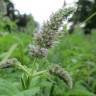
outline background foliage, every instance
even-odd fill
[[[40,57],[40,58],[32,56],[31,56],[27,53],[29,52],[28,45],[33,43],[34,41],[34,35],[32,35],[35,29],[34,20],[32,16],[29,16],[30,21],[27,26],[25,32],[18,32],[16,28],[15,22],[13,22],[8,18],[6,18],[0,19],[0,96],[95,96],[96,94],[96,50],[96,43],[95,45],[96,39],[96,30],[93,30],[93,34],[85,36],[79,26],[77,27],[76,28],[74,34],[68,35],[70,34],[64,34],[67,33],[65,29],[57,36],[54,42],[56,43],[52,46],[53,47],[48,48],[48,54],[44,57]],[[53,31],[54,33],[54,28],[55,24],[58,25],[58,18],[56,22],[53,20],[55,16],[53,14],[52,20],[54,21],[52,24],[54,23],[54,26],[50,25],[51,29],[53,29],[52,33]],[[11,27],[12,33],[8,32],[4,27],[8,23]],[[2,61],[4,66],[4,64],[9,64],[7,67],[3,68],[2,65]],[[69,87],[71,83],[72,83],[72,88]],[[58,17],[62,17],[60,13]],[[47,31],[50,33],[48,30]],[[58,66],[60,67],[55,67]]]

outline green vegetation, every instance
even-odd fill
[[[37,32],[34,36],[32,35],[34,32],[35,28],[34,24],[34,20],[30,17],[33,21],[28,24],[31,26],[26,27],[26,31],[22,32],[17,31],[15,26],[15,22],[10,21],[7,17],[6,21],[4,18],[0,21],[0,96],[96,96],[96,50],[96,43],[96,34],[95,30],[94,30],[92,35],[89,35],[85,36],[82,32],[79,27],[76,28],[74,34],[69,35],[64,31],[62,31],[62,32],[58,30],[62,22],[63,17],[64,17],[70,13],[70,10],[62,9],[56,12],[58,13],[52,15],[47,23],[44,23],[42,28],[42,32],[40,33]],[[11,33],[3,27],[8,23],[11,27]],[[30,30],[33,33],[28,34]]]
[[[1,69],[0,70],[0,95],[3,96],[46,96],[44,95],[49,96],[52,84],[55,83],[55,88],[52,96],[95,96],[96,80],[95,72],[96,74],[96,63],[95,65],[96,60],[95,58],[96,53],[95,48],[96,50],[96,46],[95,42],[96,42],[95,34],[96,36],[95,31],[92,36],[87,37],[82,34],[77,34],[82,32],[79,32],[72,35],[63,35],[60,37],[59,38],[58,42],[54,47],[49,49],[48,56],[45,58],[38,59],[30,58],[27,53],[27,45],[32,42],[32,37],[24,33],[16,33],[10,34],[3,36],[0,37],[0,59],[2,60],[6,55],[6,54],[12,45],[17,44],[19,44],[16,49],[12,52],[11,57],[15,57],[16,58],[22,62],[22,52],[19,50],[22,50],[18,47],[22,46],[23,56],[23,62],[28,68],[28,70],[32,70],[36,75],[36,71],[39,72],[37,71],[47,70],[49,66],[50,66],[53,64],[58,64],[61,66],[71,74],[73,81],[73,88],[71,89],[67,88],[67,86],[61,80],[56,77],[52,76],[48,77],[48,73],[45,72],[43,75],[37,76],[32,78],[31,81],[24,74],[25,72],[21,70],[16,67]],[[23,78],[24,82],[30,82],[30,87],[25,88],[27,87],[22,88],[20,79]],[[61,89],[62,87],[62,91]]]

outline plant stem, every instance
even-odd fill
[[[55,88],[55,84],[53,82],[52,84],[49,96],[53,96],[53,92]]]
[[[27,74],[30,78],[31,74],[26,68],[23,64],[22,66],[20,62],[19,61],[16,65],[26,73],[27,73]]]
[[[84,23],[88,22],[89,20],[93,18],[96,14],[96,12],[95,12],[85,20]]]
[[[43,70],[45,71],[41,71],[39,72],[33,73],[32,77],[44,74],[48,72],[48,70]]]

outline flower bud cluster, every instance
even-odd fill
[[[14,66],[14,63],[15,65],[18,60],[16,58],[12,58],[10,59],[9,59],[4,62],[0,62],[0,66],[1,70],[3,68],[8,68]]]
[[[69,73],[66,71],[60,66],[55,64],[55,65],[50,68],[49,69],[49,73],[52,75],[54,75],[58,77],[62,80],[71,88],[72,88],[73,84],[72,79]]]
[[[34,38],[34,47],[32,44],[33,47],[28,49],[30,49],[30,52],[29,53],[33,56],[41,56],[39,55],[45,56],[47,53],[47,49],[53,46],[55,39],[58,35],[60,32],[58,30],[62,24],[62,23],[71,12],[74,11],[74,8],[62,8],[60,9],[56,12],[50,16],[50,18],[46,23],[44,22],[40,32],[35,33]]]
[[[45,48],[41,48],[38,46],[30,45],[29,48],[29,55],[32,56],[39,57],[43,57],[47,56],[48,51],[49,50]]]
[[[62,8],[60,9],[55,13],[51,15],[49,21],[47,21],[47,22],[43,24],[41,32],[38,34],[40,34],[39,37],[40,35],[39,41],[37,37],[37,39],[34,39],[38,41],[35,41],[37,45],[40,45],[41,47],[50,48],[52,45],[54,41],[56,35],[57,37],[58,33],[58,30],[62,24],[62,23],[73,10],[74,12],[73,8]]]

